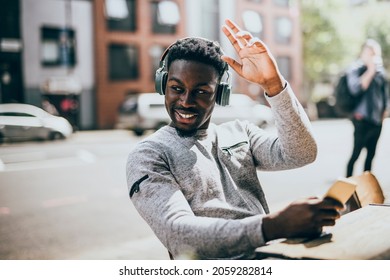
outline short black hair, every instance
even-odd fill
[[[220,46],[217,42],[208,40],[203,38],[191,37],[177,40],[169,49],[167,61],[167,70],[173,61],[178,60],[182,60],[195,61],[207,64],[213,66],[221,78],[227,69],[227,63],[222,60],[221,56],[223,52]]]

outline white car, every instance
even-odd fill
[[[118,119],[115,127],[119,129],[126,129],[133,130],[136,135],[140,136],[147,130],[156,130],[170,122],[170,118],[165,108],[164,100],[164,96],[154,93],[141,93],[141,94],[129,96],[121,105],[119,110]]]
[[[141,94],[129,96],[121,105],[119,111],[118,120],[116,124],[116,128],[121,129],[128,129],[133,130],[136,135],[140,136],[147,130],[156,130],[170,122],[170,118],[166,110],[164,102],[164,96],[154,93],[141,93]],[[249,96],[243,94],[235,93],[230,96],[230,105],[225,107],[216,105],[211,118],[211,122],[218,124],[230,121],[237,119],[242,120],[247,120],[261,127],[265,127],[274,123],[273,115],[271,110],[268,106],[260,104],[252,100]]]
[[[273,124],[274,122],[273,114],[271,110],[268,106],[261,104],[253,100],[248,96],[244,94],[235,93],[230,96],[230,106],[222,106],[216,105],[212,114],[211,122],[218,124],[238,119],[239,120],[246,120],[258,126],[263,128]]]
[[[15,142],[33,140],[50,140],[63,139],[68,137],[73,133],[73,129],[69,122],[65,118],[52,115],[40,108],[29,104],[10,103],[6,104],[0,104],[0,143],[7,142]]]

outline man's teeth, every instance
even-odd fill
[[[192,117],[196,115],[194,114],[188,114],[178,113],[182,118],[186,118],[187,119]]]

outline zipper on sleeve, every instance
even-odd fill
[[[135,182],[132,186],[129,194],[129,195],[131,199],[134,193],[138,193],[140,189],[139,187],[141,183],[142,182],[148,178],[150,177],[147,175],[144,176]]]

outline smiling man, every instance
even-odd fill
[[[187,38],[178,41],[168,48],[167,68],[169,68],[162,86],[162,93],[166,96],[165,101],[166,107],[172,121],[172,126],[185,135],[193,134],[199,129],[206,129],[209,125],[211,116],[217,96],[221,94],[219,88],[221,79],[229,66],[221,58],[221,48],[214,42],[199,38]]]
[[[228,20],[222,30],[236,50],[240,61],[224,55],[218,43],[199,38],[187,38],[179,40],[170,46],[163,55],[162,66],[156,73],[156,87],[158,92],[165,95],[165,104],[172,122],[137,144],[129,155],[127,163],[127,181],[130,197],[137,210],[174,258],[227,259],[253,259],[255,248],[265,245],[270,240],[285,237],[310,236],[321,234],[323,226],[333,225],[339,216],[338,210],[343,207],[337,202],[329,199],[309,198],[294,202],[281,211],[269,213],[267,202],[257,175],[257,170],[283,170],[301,167],[314,161],[317,153],[317,147],[310,129],[309,120],[288,84],[280,73],[274,59],[264,43],[243,31],[232,21]],[[222,80],[229,66],[242,77],[263,87],[275,117],[278,135],[269,134],[249,122],[233,121],[218,126],[209,122],[216,102],[224,106],[228,99],[229,87]]]
[[[172,120],[172,126],[184,134],[193,134],[199,129],[206,129],[209,125],[211,116],[215,103],[217,83],[219,76],[214,67],[199,62],[177,59],[170,65],[166,89],[165,105]],[[192,42],[197,48],[203,46],[199,43],[199,39],[188,39],[181,42],[183,48],[187,44]],[[200,42],[206,45],[205,40]]]

